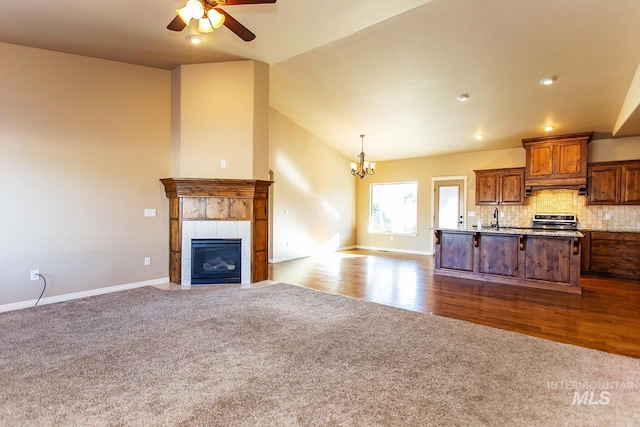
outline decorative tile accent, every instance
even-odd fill
[[[182,225],[183,229],[182,236],[182,243],[181,286],[188,289],[191,285],[191,240],[195,238],[219,238],[223,239],[228,238],[241,239],[241,262],[242,266],[241,277],[241,285],[251,284],[251,221],[188,221],[184,220]]]

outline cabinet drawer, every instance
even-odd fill
[[[595,231],[591,232],[591,242],[600,240],[609,241],[615,241],[636,242],[640,242],[640,233],[628,233],[606,232],[600,232]]]

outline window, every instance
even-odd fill
[[[397,183],[371,184],[369,233],[417,234],[417,182],[404,182]]]

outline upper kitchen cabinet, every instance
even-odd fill
[[[614,205],[618,204],[629,205],[640,205],[640,160],[634,160],[632,161],[623,161],[590,163],[588,167],[589,189],[587,203],[591,205]]]
[[[529,196],[533,189],[542,188],[577,188],[580,194],[586,194],[587,184],[587,146],[591,139],[593,132],[566,135],[523,139],[522,144],[526,151],[525,184],[525,194]]]
[[[507,169],[475,170],[476,178],[476,205],[520,205],[524,204],[524,184],[525,168],[509,168]]]

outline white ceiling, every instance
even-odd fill
[[[1,0],[0,41],[166,69],[185,64],[251,59],[271,64],[271,106],[347,156],[354,157],[360,150],[360,133],[365,134],[366,159],[373,161],[521,146],[521,139],[545,135],[544,124],[554,124],[553,135],[595,130],[597,137],[610,137],[640,62],[640,0],[399,0],[343,0],[339,2],[310,0],[277,0],[276,4],[225,7],[226,11],[258,35],[254,41],[245,43],[224,27],[206,36],[203,43],[195,47],[186,41],[185,35],[196,32],[194,24],[179,34],[165,29],[185,0],[114,0],[106,1],[62,0],[39,2]],[[640,133],[640,117],[635,113],[618,135]],[[559,77],[555,86],[543,87],[537,81],[550,74]],[[463,104],[455,99],[460,93],[470,93],[471,99]],[[479,132],[486,136],[481,142],[473,138]]]

